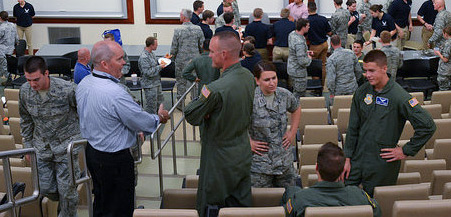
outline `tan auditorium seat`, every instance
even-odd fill
[[[309,109],[320,108],[324,108],[326,107],[326,103],[325,98],[324,96],[320,97],[300,97],[300,101],[301,109]]]
[[[432,172],[432,176],[430,192],[431,195],[440,195],[443,193],[444,189],[444,185],[449,182],[451,182],[451,170],[436,170]]]
[[[442,159],[438,159],[440,160],[409,160],[405,161],[404,170],[404,172],[418,172],[421,174],[421,178],[422,182],[431,182],[432,178],[432,172],[435,170],[446,170],[446,161]]]
[[[165,189],[163,193],[162,203],[162,207],[165,209],[195,209],[196,205],[197,188],[185,188],[183,189]]]
[[[394,203],[393,210],[393,217],[449,217],[451,214],[451,200],[414,200],[412,201],[409,200],[405,201],[398,201]]]
[[[434,91],[432,94],[430,104],[441,104],[442,106],[442,114],[445,113],[449,113],[449,111],[451,104],[451,91]]]
[[[446,163],[446,168],[447,170],[451,170],[451,139],[436,139],[434,143],[434,148],[432,149],[427,149],[426,152],[428,160],[439,159],[445,159]]]
[[[301,109],[301,118],[299,126],[299,130],[302,136],[303,134],[304,136],[304,129],[306,125],[328,125],[328,112],[326,108],[322,108],[320,109]]]
[[[11,101],[7,101],[8,115],[8,117],[15,117],[20,118],[19,110],[19,106],[18,101],[17,101],[9,100]]]
[[[311,144],[307,145],[303,145],[299,146],[298,151],[299,152],[300,164],[301,166],[306,165],[315,165],[317,160],[317,155],[319,150],[322,146],[322,144]]]
[[[429,105],[422,105],[422,108],[426,110],[431,115],[433,119],[442,119],[442,106],[439,104],[431,104]]]
[[[255,207],[269,207],[278,206],[280,205],[283,194],[285,192],[285,188],[252,188],[252,206]]]
[[[4,94],[6,101],[11,101],[9,100],[15,101],[19,101],[19,94],[20,90],[18,89],[5,88],[4,90]]]
[[[309,187],[308,182],[309,173],[310,174],[316,174],[316,165],[302,165],[300,169],[300,173],[302,185],[304,187]]]
[[[393,205],[395,201],[404,200],[427,200],[429,195],[429,184],[413,184],[411,185],[404,185],[386,186],[376,187],[374,190],[374,197],[378,203],[381,209],[382,217],[392,217],[392,211]]]
[[[449,183],[445,183],[442,195],[442,199],[451,199],[451,182],[447,182]]]
[[[198,188],[199,176],[197,175],[187,175],[185,181],[186,179],[185,186],[187,188]]]
[[[198,217],[198,214],[196,210],[190,209],[135,209],[134,212],[133,217]]]
[[[303,139],[303,145],[312,144],[324,144],[328,142],[331,142],[335,144],[338,144],[338,127],[335,125],[307,125],[305,127]]]
[[[451,133],[450,135],[451,129],[451,119],[435,119],[434,121],[436,125],[436,130],[434,134],[431,138],[425,145],[426,149],[431,149],[435,146],[434,145],[435,140],[440,139],[451,139]]]
[[[20,119],[21,118],[10,118],[9,121],[10,128],[11,134],[12,134],[14,138],[14,142],[15,142],[17,148],[21,148],[23,147],[22,145],[23,141],[22,143],[23,138],[21,134]]]
[[[331,106],[331,115],[332,119],[336,119],[338,114],[338,110],[342,108],[350,108],[352,103],[352,99],[353,95],[342,95],[340,96],[335,96],[334,99],[333,106]]]
[[[330,207],[307,207],[305,211],[305,217],[373,217],[373,210],[371,206],[369,205],[362,205],[358,206],[352,206]]]
[[[421,182],[421,176],[419,172],[412,172],[410,173],[399,173],[397,181],[397,185],[418,184],[422,183]]]
[[[339,109],[338,112],[337,118],[334,122],[338,127],[338,129],[341,134],[345,134],[347,131],[349,121],[350,113],[350,108],[342,108],[344,109]]]
[[[282,206],[278,206],[276,207],[260,207],[256,208],[252,207],[242,208],[224,208],[220,209],[218,217],[285,217],[285,212],[283,207]]]

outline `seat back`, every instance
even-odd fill
[[[331,115],[333,119],[337,118],[338,113],[338,109],[345,108],[350,108],[352,103],[352,99],[353,95],[343,95],[341,96],[335,96],[334,99],[333,106],[331,110]]]
[[[283,207],[282,206],[278,206],[276,207],[260,207],[256,208],[252,207],[242,208],[223,208],[219,210],[219,214],[218,217],[285,217],[285,211]]]
[[[449,113],[450,105],[451,107],[451,91],[436,91],[432,93],[431,100],[431,104],[441,104],[442,106],[442,113]]]
[[[20,118],[10,118],[9,121],[10,129],[11,133],[14,138],[15,145],[16,144],[22,144],[22,139],[20,123]]]
[[[324,95],[320,97],[300,97],[300,104],[302,109],[309,109],[320,108],[324,108],[326,107],[326,103]]]
[[[8,114],[10,118],[13,117],[15,117],[20,118],[19,109],[19,102],[17,101],[9,100],[11,101],[7,101]]]
[[[16,150],[14,139],[12,135],[0,135],[0,151]]]
[[[440,160],[409,160],[405,161],[404,168],[404,172],[419,172],[421,175],[422,182],[431,182],[432,172],[435,170],[446,170],[446,161],[442,159],[438,159]]]
[[[442,194],[444,189],[444,185],[449,182],[451,182],[451,170],[435,170],[432,172],[431,191],[431,195],[440,195]]]
[[[436,130],[432,137],[426,142],[426,149],[431,149],[434,147],[434,143],[436,139],[451,139],[451,134],[448,132],[451,132],[451,119],[435,119],[434,121],[436,125]]]
[[[344,109],[340,109],[338,110],[337,121],[336,125],[338,126],[338,129],[341,134],[345,134],[347,131],[348,124],[349,122],[350,112],[350,108],[346,108]]]
[[[446,165],[446,168],[447,170],[451,170],[451,139],[437,139],[436,141],[435,139],[434,148],[433,159],[445,159],[447,167]]]
[[[6,99],[6,101],[12,100],[15,101],[19,101],[19,94],[20,90],[19,89],[15,89],[5,88],[4,91],[4,95]]]
[[[443,217],[448,217],[451,212],[451,200],[415,200],[411,201],[407,200],[405,201],[395,201],[393,208],[393,217],[414,217],[418,216]]]
[[[6,56],[7,64],[7,70],[10,74],[14,74],[14,75],[18,73],[18,61],[17,57],[13,56]]]
[[[186,188],[182,189],[167,189],[163,191],[162,206],[160,206],[164,209],[194,209],[196,208],[196,204],[197,188],[196,189],[190,188]]]
[[[442,197],[442,199],[451,199],[451,182],[449,182],[445,184],[444,187]]]
[[[308,182],[308,178],[310,174],[316,174],[316,165],[302,165],[300,169],[300,173],[302,185],[304,187],[309,187]]]
[[[18,42],[18,43],[15,47],[16,52],[16,56],[19,57],[24,56],[25,54],[26,49],[27,45],[26,41],[24,39],[20,39]],[[28,55],[32,55],[34,54],[30,54]]]
[[[187,175],[185,179],[185,188],[198,188],[198,186],[199,176],[197,175]]]
[[[411,185],[405,185],[387,186],[375,187],[374,192],[374,197],[378,203],[381,209],[382,217],[392,217],[392,213],[393,205],[395,201],[406,200],[424,200],[428,199],[429,193],[429,184],[413,184]]]
[[[281,62],[275,61],[277,62],[273,62],[276,68],[276,71],[278,79],[288,79],[289,77],[288,78],[287,67],[287,62]]]
[[[416,98],[420,105],[424,105],[424,93],[420,92],[414,92],[410,93],[411,96]]]
[[[319,109],[301,109],[301,118],[299,126],[299,130],[302,136],[304,133],[304,129],[306,125],[327,125],[328,123],[328,113],[326,108],[323,108]]]
[[[46,64],[47,62],[49,74],[56,74],[65,76],[69,78],[73,78],[71,68],[71,59],[63,57],[50,57],[46,58]]]
[[[429,105],[422,105],[422,108],[426,110],[431,116],[434,119],[442,119],[441,113],[442,111],[442,106],[439,104],[431,104]]]
[[[316,164],[318,152],[319,150],[322,146],[322,144],[310,144],[308,145],[303,145],[299,146],[299,154],[300,164],[301,166],[306,165],[314,165]]]
[[[316,77],[320,77],[321,80],[322,76],[322,60],[320,59],[312,59],[311,63],[310,64],[307,68],[307,72],[308,76]]]
[[[309,144],[324,144],[328,142],[332,142],[333,143],[338,144],[338,127],[335,125],[306,125],[305,128],[304,132],[303,143],[304,145]]]
[[[268,207],[279,206],[282,198],[283,193],[285,192],[285,188],[252,188],[252,199],[253,207]]]
[[[330,207],[307,207],[305,211],[305,217],[373,217],[373,211],[371,206],[369,205],[362,205],[358,206],[352,206]]]
[[[198,217],[198,214],[196,210],[190,209],[135,209],[133,215],[133,217],[184,217]]]
[[[406,122],[401,135],[400,138],[400,140],[410,140],[410,139],[414,134],[414,130],[410,122],[411,121],[406,121]]]
[[[421,182],[421,174],[418,172],[412,172],[410,173],[399,173],[397,181],[397,185],[418,184],[422,183]]]
[[[20,56],[18,59],[18,65],[17,70],[18,68],[18,73],[16,74],[20,75],[24,75],[24,68],[23,70],[24,65],[28,59],[28,58],[32,57],[28,55],[26,56]]]
[[[63,37],[65,38],[61,38],[57,39],[55,44],[81,44],[81,40],[80,37]]]

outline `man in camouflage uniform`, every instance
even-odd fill
[[[380,38],[382,45],[381,51],[383,51],[387,57],[387,71],[391,76],[391,78],[396,79],[397,70],[402,67],[403,61],[402,55],[400,50],[396,47],[390,44],[391,38],[390,32],[386,31],[382,31],[380,36],[382,36]]]
[[[15,44],[17,44],[19,39],[18,38],[17,31],[14,23],[12,23],[8,22],[8,14],[6,11],[2,11],[1,13],[0,11],[0,50],[2,50],[5,55],[12,55],[15,48]]]
[[[445,40],[446,40],[443,46],[439,51],[435,51],[435,54],[440,57],[439,65],[437,73],[438,73],[437,80],[440,91],[451,90],[451,64],[450,60],[451,52],[451,26],[449,26],[445,28],[443,32]]]
[[[235,11],[235,7],[234,9],[233,4],[226,2],[223,3],[224,13],[219,16],[216,20],[215,23],[215,28],[218,28],[224,26],[226,23],[224,19],[224,14],[227,12],[232,12],[234,15],[234,22],[232,26],[235,29],[239,27],[241,23],[240,22],[239,11],[238,13],[238,17],[237,14]]]
[[[152,37],[148,37],[145,42],[146,46],[140,56],[138,61],[138,65],[141,72],[142,73],[141,84],[144,89],[146,100],[146,105],[144,110],[151,114],[157,114],[158,107],[163,105],[164,98],[162,92],[160,76],[160,70],[166,66],[166,63],[159,64],[157,59],[155,55],[152,51],[156,50],[158,46],[158,42],[156,38]]]
[[[0,75],[2,74],[6,74],[7,72],[7,62],[5,54],[3,53],[1,49],[0,50]]]
[[[293,93],[297,99],[298,98],[304,96],[306,91],[307,83],[307,68],[310,64],[312,60],[311,53],[307,49],[306,38],[305,40],[304,34],[308,32],[310,26],[308,20],[301,18],[296,21],[296,27],[295,31],[291,32],[288,37],[289,53],[288,61],[287,66],[287,73],[292,81]]]
[[[204,36],[202,31],[200,27],[191,23],[190,21],[192,14],[191,10],[183,9],[180,14],[180,21],[183,22],[182,26],[175,29],[171,47],[171,51],[172,59],[175,60],[175,68],[177,88],[177,99],[179,99],[186,91],[189,86],[189,82],[182,76],[183,70],[188,63],[202,52],[202,45],[204,40]]]
[[[370,4],[369,0],[363,0],[359,6],[358,11],[360,14],[364,14],[365,16],[361,24],[359,24],[358,29],[357,37],[355,37],[359,40],[363,40],[365,34],[368,34],[368,36],[370,35],[371,31],[372,17],[370,13],[371,2]]]
[[[251,171],[251,181],[253,187],[287,187],[295,185],[296,172],[293,166],[294,157],[293,153],[295,146],[291,143],[295,136],[300,120],[301,108],[299,104],[299,99],[286,89],[278,87],[274,90],[270,88],[277,85],[277,76],[274,69],[268,70],[269,62],[261,62],[257,64],[260,70],[258,72],[254,71],[254,75],[258,86],[255,90],[253,106],[253,111],[249,128],[249,132],[251,147],[253,152]],[[289,132],[287,129],[287,112],[291,112],[291,120],[293,120]]]
[[[333,53],[327,60],[326,67],[327,77],[327,81],[326,83],[330,93],[331,97],[338,95],[350,95],[354,93],[358,86],[357,82],[362,75],[362,70],[357,58],[355,54],[351,50],[342,48],[341,43],[339,36],[335,35],[331,37],[331,45],[334,49]]]
[[[433,4],[434,5],[434,9],[438,11],[433,27],[434,31],[433,34],[428,41],[430,49],[432,46],[440,48],[444,43],[445,39],[443,37],[443,29],[447,26],[451,24],[451,12],[450,12],[445,9],[445,1],[443,0],[435,0]]]
[[[343,0],[334,0],[334,5],[336,9],[335,13],[334,14],[333,13],[329,22],[332,30],[332,33],[337,35],[340,37],[341,41],[341,45],[344,49],[345,48],[347,40],[348,30],[348,23],[350,19],[350,15],[349,11],[343,8],[342,7]]]
[[[43,57],[33,56],[26,61],[24,69],[26,78],[28,82],[22,85],[20,89],[19,108],[21,119],[21,133],[24,139],[24,147],[28,148],[32,148],[36,149],[39,180],[41,194],[55,201],[59,200],[60,212],[58,217],[73,217],[77,216],[77,210],[78,194],[75,186],[72,186],[68,167],[68,160],[66,152],[69,143],[81,139],[75,94],[76,85],[58,78],[50,77]],[[78,160],[75,163],[76,176],[79,176]],[[74,158],[79,159],[76,155]]]

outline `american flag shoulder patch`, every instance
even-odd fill
[[[409,100],[409,102],[410,106],[413,107],[417,105],[419,103],[417,99],[415,97]]]
[[[209,97],[207,96],[209,96],[211,92],[210,91],[205,84],[202,88],[201,92],[204,97],[207,98]]]

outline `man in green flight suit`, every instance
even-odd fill
[[[211,83],[203,86],[199,98],[187,105],[184,112],[187,121],[193,125],[200,125],[202,147],[200,165],[200,173],[197,197],[197,209],[201,217],[206,217],[208,208],[220,207],[248,206],[252,205],[250,170],[252,157],[248,134],[248,129],[252,112],[254,92],[255,88],[253,77],[251,73],[240,65],[239,60],[241,45],[239,40],[233,32],[226,31],[216,34],[210,41],[210,55],[213,67],[222,69],[221,78]]]
[[[373,217],[381,217],[381,211],[377,202],[373,199],[364,191],[356,186],[345,186],[342,180],[343,180],[342,173],[345,162],[344,154],[341,148],[332,143],[325,143],[320,149],[317,156],[316,173],[318,176],[318,183],[306,189],[302,189],[296,186],[290,187],[287,188],[283,196],[282,201],[285,211],[287,217],[303,217],[307,207],[349,206],[366,205],[370,205],[373,209]]]
[[[368,82],[359,87],[353,97],[349,122],[344,151],[346,158],[344,173],[347,185],[357,185],[362,184],[364,190],[372,196],[374,187],[378,186],[395,185],[397,180],[402,159],[416,154],[432,136],[436,128],[434,122],[429,113],[422,109],[417,99],[408,94],[401,86],[387,76],[387,57],[381,50],[374,50],[366,54],[363,61],[364,71]],[[402,147],[397,145],[399,139],[404,127],[406,120],[409,120],[415,130],[414,135],[407,144]]]

